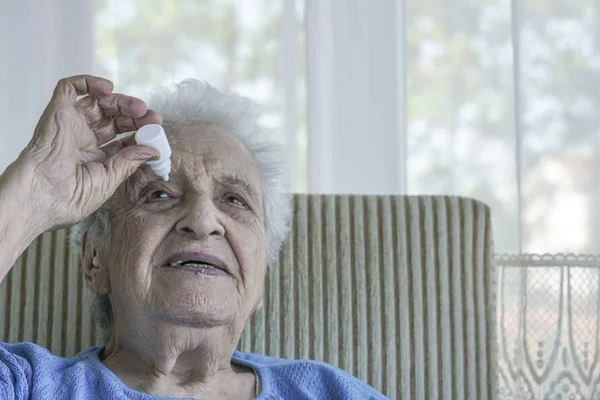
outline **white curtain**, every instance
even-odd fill
[[[92,0],[71,1],[63,0],[28,1],[3,1],[0,10],[0,120],[2,124],[0,131],[0,173],[15,159],[31,138],[35,125],[49,99],[56,81],[61,77],[83,73],[93,69],[94,41],[93,33],[94,11]]]
[[[509,254],[498,256],[498,343],[500,399],[600,399],[600,256],[568,255],[537,256],[523,253],[600,252],[599,195],[600,181],[600,6],[588,1],[503,0],[473,1],[418,0],[367,2],[356,0],[307,1],[307,8],[309,165],[309,188],[318,191],[376,193],[438,193],[464,195],[481,199],[492,207],[496,251]]]
[[[502,0],[471,1],[417,0],[364,2],[360,0],[307,1],[308,64],[309,188],[317,191],[439,193],[470,196],[483,200],[493,208],[496,248],[500,252],[600,252],[600,184],[600,8],[596,1]]]
[[[300,192],[454,194],[478,198],[492,207],[496,251],[517,259],[524,253],[600,253],[600,7],[596,0],[209,0],[51,0],[4,2],[0,16],[0,77],[3,90],[0,96],[0,172],[14,159],[30,138],[32,129],[58,77],[88,72],[108,77],[116,83],[116,90],[143,97],[153,88],[191,76],[237,90],[257,100],[264,108],[263,120],[287,146],[293,171],[292,186]],[[595,280],[600,264],[593,256],[585,266],[589,279],[569,278],[575,269],[566,266],[538,265],[531,271],[526,263],[499,269],[499,284],[510,281],[517,286],[499,286],[499,314],[524,326],[540,319],[549,322],[566,311],[556,308],[548,314],[535,315],[525,303],[533,296],[564,299],[568,279],[573,289]],[[550,339],[524,327],[508,352],[500,352],[506,398],[545,398],[550,378],[525,364],[537,344]],[[571,337],[580,344],[587,329],[588,375],[598,378],[598,320],[581,318],[577,329],[561,324],[561,340]],[[588,294],[570,315],[593,315],[600,288],[585,285]],[[562,362],[562,350],[553,373],[579,373],[574,363]],[[541,388],[530,397],[522,387],[523,375]],[[500,323],[499,340],[506,340],[508,334]],[[567,342],[552,343],[562,349]]]

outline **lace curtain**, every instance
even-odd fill
[[[600,399],[600,256],[590,255],[543,255],[527,254],[522,256],[505,255],[497,257],[496,262],[498,269],[498,315],[499,399],[504,400],[520,399],[527,400],[583,400]]]

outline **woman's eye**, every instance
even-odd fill
[[[240,198],[236,196],[228,196],[226,199],[228,202],[234,205],[241,207],[247,207],[247,204]]]
[[[167,192],[160,190],[156,190],[152,192],[151,192],[149,197],[151,201],[152,200],[165,200],[170,198],[171,197]]]

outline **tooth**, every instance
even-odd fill
[[[201,262],[189,261],[180,260],[178,261],[172,262],[167,265],[170,267],[191,266],[191,267],[196,268],[204,268],[215,269],[216,267],[210,264],[205,263]]]

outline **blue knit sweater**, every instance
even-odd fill
[[[124,385],[98,358],[102,348],[98,347],[90,348],[71,358],[64,358],[52,355],[47,349],[31,343],[10,344],[0,343],[0,400],[21,400],[25,399],[38,400],[67,399],[88,400],[106,399],[157,400],[158,397],[133,390]],[[385,399],[385,397],[366,384],[342,371],[324,363],[309,361],[291,361],[254,354],[235,351],[232,359],[233,363],[255,369],[259,375],[261,382],[261,395],[256,399]]]

